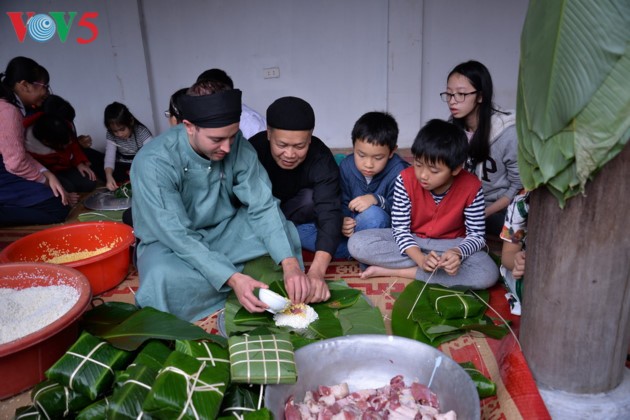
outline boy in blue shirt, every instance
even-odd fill
[[[343,221],[342,230],[343,235],[348,238],[356,232],[367,229],[388,228],[392,225],[390,215],[392,206],[395,180],[399,173],[410,165],[395,153],[397,149],[397,140],[399,132],[397,122],[389,113],[381,112],[368,112],[360,117],[356,122],[352,130],[353,154],[346,157],[340,164],[340,174],[341,180]],[[347,239],[340,246],[335,256],[345,251],[345,257],[350,257],[347,248]]]

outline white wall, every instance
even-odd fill
[[[422,65],[423,70],[421,104],[423,123],[432,118],[447,118],[449,114],[448,107],[439,99],[439,93],[445,90],[447,74],[459,63],[473,59],[481,62],[487,66],[493,79],[495,103],[503,108],[514,109],[516,105],[516,97],[519,59],[520,55],[520,34],[525,18],[528,2],[524,0],[425,0],[424,5],[424,27]]]
[[[446,74],[456,63],[473,58],[485,62],[494,77],[496,103],[509,108],[515,105],[520,32],[527,7],[527,0],[241,0],[184,0],[176,2],[164,0],[99,0],[85,1],[55,0],[3,1],[0,5],[0,66],[4,69],[9,59],[19,54],[32,57],[49,70],[54,91],[70,100],[77,110],[77,125],[80,132],[91,133],[103,148],[104,131],[102,117],[104,106],[115,100],[124,102],[156,135],[168,125],[163,115],[172,92],[193,83],[199,73],[211,67],[224,68],[244,93],[244,102],[264,114],[268,105],[279,96],[291,95],[303,97],[313,105],[316,115],[315,133],[331,147],[349,147],[351,126],[362,113],[373,110],[389,110],[397,119],[401,128],[400,145],[408,148],[422,123],[433,117],[446,118],[449,112],[437,95],[444,90]],[[28,37],[20,44],[7,17],[6,11],[33,11],[40,14],[55,11],[78,11],[66,44],[56,38],[41,44]],[[98,39],[91,44],[79,45],[74,39],[90,34],[77,24],[78,16],[87,11],[97,11]],[[263,79],[263,68],[280,67],[280,78]]]

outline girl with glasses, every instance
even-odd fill
[[[469,61],[457,65],[448,75],[446,91],[440,94],[442,100],[448,104],[452,122],[466,132],[469,140],[469,156],[465,167],[477,175],[482,182],[485,199],[486,233],[498,236],[502,228],[507,207],[515,196],[522,188],[517,161],[517,138],[514,112],[501,111],[493,102],[493,83],[488,69],[479,61]]]

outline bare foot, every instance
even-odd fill
[[[400,277],[414,279],[418,267],[402,268],[388,268],[377,266],[370,266],[362,272],[360,278],[365,279],[376,277]]]
[[[388,276],[391,270],[389,269],[378,266],[369,266],[367,269],[362,272],[360,278],[365,279],[373,277],[381,277]]]

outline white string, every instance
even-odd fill
[[[431,274],[425,283],[423,287],[417,297],[406,319],[409,319],[419,300],[422,295],[422,294],[429,283],[433,276],[437,271],[439,267],[436,267]]]
[[[195,407],[192,403],[192,398],[195,392],[216,392],[223,397],[223,392],[217,387],[225,386],[225,383],[221,382],[222,383],[209,384],[199,379],[200,375],[206,366],[206,362],[202,362],[200,367],[195,374],[191,375],[180,369],[173,366],[169,366],[161,370],[160,374],[167,372],[172,372],[181,375],[186,379],[187,395],[187,399],[182,411],[177,419],[180,420],[185,415],[189,405],[192,409],[192,413],[197,420],[199,418]],[[197,382],[202,385],[197,386]]]
[[[73,390],[72,386],[74,378],[80,369],[88,360],[109,370],[113,374],[111,367],[99,361],[89,358],[94,353],[102,346],[106,344],[105,342],[101,342],[96,346],[85,356],[80,354],[68,351],[67,354],[75,356],[83,359],[75,369],[70,377],[69,384],[69,388]]]
[[[216,362],[230,363],[230,361],[229,360],[216,358],[214,356],[206,341],[204,341],[198,344],[202,345],[205,349],[208,356],[209,357],[198,357],[197,360],[202,361],[208,361],[213,365],[211,366],[216,367]]]
[[[438,306],[438,301],[444,298],[455,297],[459,298],[464,308],[464,318],[468,318],[468,311],[469,307],[468,304],[462,296],[463,293],[459,293],[455,292],[453,293],[448,295],[444,295],[440,296],[435,299],[435,311],[439,313]],[[430,289],[433,290],[435,289]]]
[[[264,385],[260,385],[259,398],[257,406],[257,410],[259,410],[262,408],[263,398],[263,392],[265,387]]]
[[[487,302],[483,299],[475,292],[472,289],[471,292],[480,300],[490,309],[501,319],[515,339],[518,345],[520,350],[522,350],[522,348],[519,340],[507,321]]]
[[[127,384],[135,384],[140,386],[148,390],[151,390],[151,386],[148,385],[139,381],[133,379],[129,379],[122,384],[121,387],[126,385]]]

